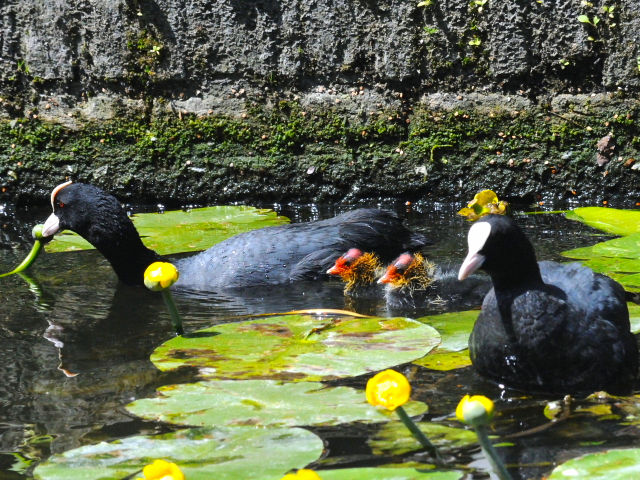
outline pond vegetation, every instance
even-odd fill
[[[168,313],[156,294],[118,285],[108,265],[95,251],[44,255],[24,279],[14,276],[3,279],[4,323],[1,338],[7,358],[16,357],[18,377],[7,377],[0,398],[9,408],[3,421],[4,455],[0,455],[6,473],[19,479],[33,471],[37,479],[128,478],[158,457],[177,463],[189,478],[280,478],[291,469],[312,468],[324,479],[365,478],[449,479],[480,476],[490,468],[481,457],[475,433],[454,417],[457,403],[464,394],[484,394],[495,402],[495,417],[488,429],[513,478],[528,478],[549,474],[555,465],[585,453],[595,452],[556,468],[550,478],[564,478],[576,471],[585,477],[599,467],[608,478],[626,478],[617,466],[626,464],[636,475],[638,449],[617,450],[637,443],[640,406],[637,396],[613,397],[603,393],[584,398],[560,398],[506,390],[478,377],[468,365],[467,339],[478,311],[446,312],[434,305],[422,310],[391,311],[382,298],[364,301],[343,296],[340,282],[305,282],[283,288],[206,295],[180,290],[174,294],[187,334],[172,338]],[[404,408],[443,455],[445,466],[439,465],[391,412],[367,405],[364,388],[373,373],[391,367],[403,372],[413,386],[412,399]],[[467,223],[454,213],[461,206],[417,205],[402,214],[436,241],[426,254],[438,264],[462,261]],[[539,256],[558,260],[560,251],[575,252],[577,248],[610,238],[566,219],[562,214],[517,217],[535,240]],[[222,213],[221,237],[283,219],[271,212],[240,207],[205,211]],[[638,212],[577,209],[568,217],[591,222],[594,217],[610,234],[632,236]],[[634,260],[640,248],[596,249],[590,260],[602,271],[631,276],[638,272],[619,260]],[[138,216],[137,225],[169,219],[178,232],[203,229],[182,225],[168,213]],[[12,237],[21,247],[18,251],[0,250],[3,272],[15,265],[27,241]],[[297,218],[318,215],[316,209],[278,209],[278,213]],[[47,245],[47,249],[75,248],[74,239],[64,237]],[[640,308],[630,303],[633,331],[640,331]],[[185,245],[205,248],[196,238],[186,237]],[[150,224],[145,241],[160,237]],[[188,251],[172,242],[166,251]],[[354,308],[360,315],[329,310]],[[17,409],[27,401],[31,408]]]

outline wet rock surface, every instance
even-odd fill
[[[634,0],[620,0],[613,11],[604,11],[598,2],[492,2],[457,0],[446,2],[367,1],[303,2],[290,0],[253,2],[142,0],[43,2],[32,0],[5,0],[0,7],[0,199],[46,202],[45,192],[66,177],[100,184],[130,199],[166,199],[183,202],[316,200],[349,201],[367,197],[448,198],[490,186],[503,196],[540,201],[557,198],[611,199],[633,204],[640,199],[640,183],[635,165],[640,141],[634,131],[638,117],[640,8]],[[598,141],[611,133],[613,149],[599,150]]]

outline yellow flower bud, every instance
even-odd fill
[[[281,480],[321,480],[321,477],[317,473],[312,470],[308,469],[300,469],[295,473],[291,473],[284,476]]]
[[[170,287],[172,285],[179,279],[179,272],[173,264],[166,262],[155,262],[148,266],[144,273],[144,283],[147,288],[153,291],[160,291]]]
[[[411,393],[411,387],[406,377],[400,373],[390,369],[378,373],[367,382],[366,391],[366,397],[368,402],[374,406],[380,405],[390,410],[394,410],[408,401]]]
[[[480,395],[468,396],[470,395],[465,395],[459,403],[456,409],[456,417],[462,422],[474,425],[488,423],[493,414],[494,406],[493,402],[487,397]]]
[[[164,460],[159,459],[143,468],[143,472],[144,478],[139,478],[135,480],[185,480],[185,476],[175,463],[171,463]]]

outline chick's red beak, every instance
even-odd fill
[[[379,278],[377,283],[382,284],[393,283],[395,279],[397,279],[399,275],[398,268],[394,265],[390,265],[385,272],[382,277]]]

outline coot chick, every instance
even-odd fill
[[[489,279],[484,276],[474,275],[466,282],[462,283],[457,278],[457,270],[437,266],[419,253],[405,252],[393,261],[387,268],[384,274],[379,278],[378,283],[385,285],[385,295],[387,306],[394,308],[413,309],[434,308],[440,310],[459,310],[479,306],[490,287]]]
[[[613,393],[628,393],[637,374],[638,352],[636,341],[630,331],[629,316],[623,287],[613,280],[577,263],[563,264],[546,261],[537,263],[532,244],[509,216],[489,215],[476,222],[469,230],[468,238],[469,252],[459,271],[460,281],[480,267],[491,276],[493,288],[486,296],[469,340],[470,356],[474,366],[481,375],[515,388],[553,393],[585,393],[603,389]]]
[[[327,274],[337,276],[339,276],[344,283],[344,294],[351,296],[380,296],[380,289],[376,283],[377,278],[382,272],[382,267],[380,260],[376,254],[369,252],[364,252],[357,248],[351,248],[337,259],[332,267],[327,270]]]
[[[353,210],[326,220],[269,227],[238,234],[196,255],[173,261],[181,274],[175,287],[199,290],[213,290],[262,285],[275,285],[300,280],[326,278],[326,271],[337,257],[351,247],[374,252],[387,262],[406,249],[417,250],[428,243],[424,235],[408,230],[397,216],[389,212],[369,208]],[[53,212],[45,222],[43,236],[47,237],[66,229],[72,230],[86,239],[106,257],[123,283],[134,285],[142,285],[144,271],[149,264],[160,259],[158,254],[144,246],[135,228],[116,198],[92,185],[67,182],[56,187],[51,194]]]

